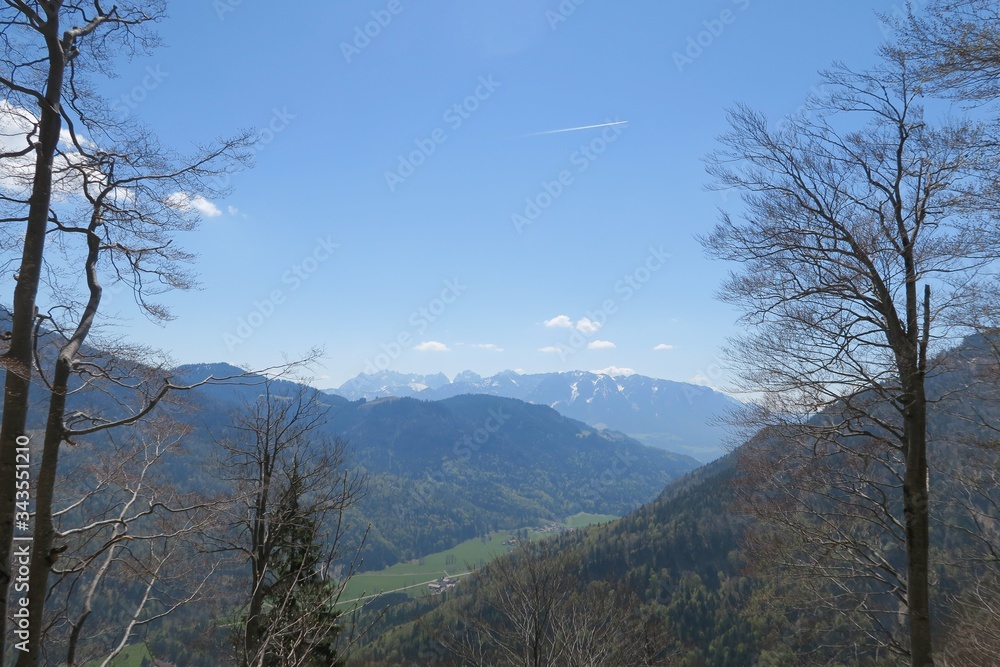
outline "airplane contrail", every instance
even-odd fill
[[[627,121],[618,121],[592,125],[568,128],[546,131],[522,135],[524,137],[548,135],[553,134],[592,129],[628,124],[630,122],[626,120]]]

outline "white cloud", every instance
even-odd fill
[[[201,196],[197,196],[192,200],[191,204],[193,208],[202,214],[208,217],[216,217],[222,215],[222,211],[212,202]]]
[[[228,207],[227,205],[227,210],[228,214],[234,216],[239,214],[239,210],[236,206],[229,205]]]
[[[627,368],[621,368],[614,366],[612,366],[602,370],[594,370],[590,372],[595,374],[608,375],[613,377],[634,375],[637,373],[633,369]]]
[[[503,348],[491,343],[487,343],[483,344],[478,344],[474,346],[478,348],[496,352],[504,352]]]
[[[196,211],[207,217],[217,217],[222,215],[222,211],[214,203],[199,195],[193,197],[187,193],[183,192],[177,192],[170,195],[166,201],[169,205],[180,210],[187,211]]]
[[[576,328],[583,333],[596,333],[601,327],[600,323],[594,322],[585,316],[576,323]]]
[[[447,352],[451,350],[445,344],[434,341],[426,341],[415,346],[415,349],[422,352]]]
[[[549,346],[538,349],[539,352],[548,353],[560,353],[561,349],[556,346]]]
[[[688,383],[708,387],[714,390],[719,391],[719,389],[712,383],[712,379],[699,373],[694,375],[687,380]]]
[[[565,315],[560,315],[545,322],[543,326],[550,327],[573,328],[573,324],[572,319]]]
[[[5,100],[0,100],[0,152],[20,152],[29,146],[28,135],[33,132],[37,120],[36,116],[24,108],[11,104]],[[5,190],[26,194],[30,189],[30,183],[34,170],[34,154],[29,150],[26,154],[16,157],[9,157],[0,162],[0,186]]]
[[[60,131],[60,141],[64,146],[64,148],[68,148],[75,152],[75,145],[73,142],[73,135],[68,128],[63,127]],[[90,150],[96,149],[97,145],[92,141],[84,137],[77,134],[76,139],[83,148]]]
[[[75,147],[70,143],[71,135],[67,127],[60,130],[61,154],[55,157],[55,164],[52,195],[55,201],[62,202],[72,196],[79,196],[82,188],[82,174],[86,173],[92,185],[106,183],[106,178],[76,151]],[[29,144],[29,137],[33,142],[37,137],[37,118],[32,112],[0,99],[0,153],[19,153]],[[0,162],[0,189],[22,194],[29,193],[34,172],[34,154],[30,151],[25,154],[8,157]],[[118,203],[127,202],[131,195],[126,188],[120,188],[109,194]],[[83,147],[94,149],[97,145],[79,134],[77,139]]]
[[[655,351],[663,351],[675,349],[673,345],[665,344],[658,344],[652,349]]]
[[[587,348],[592,350],[601,349],[613,349],[617,347],[613,342],[601,340],[597,340],[589,343]]]

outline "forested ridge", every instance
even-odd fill
[[[666,664],[690,666],[769,665],[797,664],[806,655],[811,664],[895,664],[891,656],[856,641],[853,622],[824,608],[800,608],[809,598],[794,572],[776,571],[751,552],[759,538],[753,517],[748,514],[747,499],[754,494],[753,477],[741,468],[742,447],[734,452],[671,483],[658,498],[614,522],[546,539],[534,555],[544,560],[557,561],[571,572],[573,587],[582,594],[596,582],[622,587],[635,595],[644,611],[662,620]],[[937,586],[951,595],[939,597],[935,614],[956,638],[950,649],[961,652],[961,594],[974,585],[982,572],[960,565],[980,539],[975,533],[976,520],[961,501],[969,491],[968,480],[996,474],[1000,456],[979,446],[983,428],[975,426],[970,416],[996,410],[991,400],[956,404],[954,411],[932,420],[933,492],[942,499],[933,515]],[[371,644],[352,655],[352,665],[463,664],[447,646],[447,637],[468,618],[490,614],[475,592],[476,586],[490,586],[489,567],[480,572],[482,579],[469,582],[443,600],[404,602],[395,598]],[[976,337],[948,353],[947,369],[933,383],[937,397],[971,385],[978,374],[993,367],[984,354],[988,346]],[[978,507],[986,518],[996,511],[996,488],[985,488]],[[783,445],[781,435],[760,433],[755,438],[771,441],[778,462]],[[979,396],[999,390],[994,381],[992,388]],[[839,642],[850,644],[848,652]]]
[[[295,13],[237,0],[170,7],[195,19],[170,26],[192,39],[169,58],[186,76],[146,63],[162,47],[168,0],[10,0],[0,5],[0,376],[0,663],[9,667],[176,664],[234,667],[450,666],[463,667],[974,666],[1000,664],[1000,6],[995,0],[938,0],[887,7],[865,29],[835,37],[838,48],[877,28],[882,37],[869,57],[847,52],[826,67],[790,114],[784,94],[790,54],[829,37],[809,25],[761,48],[750,16],[766,16],[772,36],[804,15],[842,23],[855,9],[730,0],[703,19],[668,58],[665,40],[695,5],[640,2],[640,9],[575,1],[471,3],[425,14],[397,0],[372,9],[337,48],[330,36],[353,3],[307,3]],[[693,151],[703,156],[707,190],[719,196],[714,226],[702,224],[704,202],[687,198]],[[199,287],[197,266],[222,297],[187,310],[174,296]],[[732,452],[709,465],[644,441],[714,459],[721,424],[731,429]],[[271,116],[256,128],[224,126],[263,99]],[[743,92],[783,100],[763,106],[717,97],[759,75]],[[718,273],[715,297],[732,313],[709,312],[701,271]],[[359,369],[346,399],[316,388]],[[197,361],[203,350],[221,362],[178,365],[156,340]],[[496,372],[513,357],[526,369],[479,376],[468,360]],[[656,380],[620,363],[689,379],[689,384]],[[604,122],[568,121],[586,106]],[[316,335],[330,344],[287,354]],[[269,177],[233,180],[257,164]],[[329,69],[338,51],[352,71]],[[729,79],[692,80],[711,68]],[[457,552],[477,554],[457,573]]]

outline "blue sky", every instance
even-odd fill
[[[177,362],[224,361],[261,368],[320,345],[327,351],[314,383],[334,387],[367,368],[452,375],[467,368],[485,375],[509,368],[530,372],[624,368],[666,379],[725,384],[717,355],[739,314],[712,298],[727,268],[705,258],[694,236],[712,228],[720,207],[737,207],[737,198],[707,191],[703,160],[725,128],[725,108],[741,100],[778,118],[797,109],[819,80],[816,72],[837,59],[858,67],[871,62],[884,34],[875,12],[898,12],[903,1],[808,2],[748,0],[679,3],[645,0],[617,3],[597,0],[403,0],[304,2],[281,7],[253,0],[172,2],[170,18],[159,27],[167,46],[129,64],[104,88],[122,112],[139,116],[169,145],[181,148],[252,125],[260,131],[253,169],[233,176],[228,199],[206,203],[203,226],[179,241],[197,254],[202,290],[168,297],[177,320],[158,327],[136,317],[124,293],[112,294],[105,312],[121,318],[124,334],[171,352]],[[555,134],[547,131],[594,125],[607,126]]]

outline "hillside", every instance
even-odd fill
[[[736,667],[752,664],[751,656],[759,654],[759,638],[748,620],[740,611],[754,592],[752,581],[742,575],[739,547],[747,523],[733,512],[732,482],[736,464],[730,455],[673,482],[658,498],[608,525],[550,538],[550,558],[566,558],[575,563],[580,587],[591,581],[619,582],[635,593],[644,605],[663,614],[681,655],[676,664]],[[353,656],[350,665],[381,666],[420,665],[427,654],[439,655],[443,665],[455,664],[442,652],[436,637],[462,615],[470,613],[474,585],[463,584],[445,602],[424,600],[399,604],[389,614],[381,636]]]
[[[637,600],[631,612],[662,621],[672,665],[730,667],[755,664],[800,664],[802,655],[810,655],[811,664],[883,664],[869,641],[859,642],[859,630],[842,616],[817,608],[786,606],[806,593],[787,570],[775,575],[764,562],[753,563],[747,553],[748,539],[760,537],[739,496],[754,490],[743,468],[746,445],[730,454],[669,484],[658,498],[610,524],[550,539],[540,554],[543,562],[557,563],[572,575],[574,588],[581,594],[596,584],[624,587]],[[931,420],[931,448],[935,573],[938,589],[935,605],[946,633],[962,630],[961,603],[992,550],[995,559],[1000,490],[988,481],[1000,470],[1000,450],[989,443],[996,435],[975,425],[974,418],[985,416],[988,423],[995,423],[997,382],[994,374],[986,375],[982,341],[973,337],[938,360],[936,376],[931,380],[932,395],[942,400]],[[485,613],[480,591],[492,585],[488,567],[481,578],[464,583],[445,600],[408,602],[393,608],[379,636],[354,656],[351,664],[366,667],[422,664],[426,655],[437,655],[443,665],[459,664],[440,642],[464,619],[478,618]],[[789,444],[775,433],[765,438],[757,436],[753,442],[771,447],[777,462]],[[832,505],[825,518],[846,527],[845,521]],[[875,534],[887,554],[897,557],[886,535]],[[965,388],[964,400],[949,403],[947,399],[958,388]],[[986,553],[979,566],[965,559]],[[961,641],[951,644],[950,651],[961,651]]]
[[[435,400],[466,394],[484,394],[514,398],[552,408],[567,416],[594,426],[621,431],[649,445],[689,455],[705,463],[722,455],[727,432],[715,422],[741,404],[727,395],[704,386],[650,378],[638,374],[576,371],[561,373],[523,374],[508,370],[486,378],[469,371],[458,374],[452,382],[442,374],[426,376],[383,371],[373,375],[362,374],[326,393],[353,399],[404,396]]]
[[[656,495],[668,482],[698,466],[693,458],[645,446],[624,434],[592,427],[564,416],[552,408],[494,395],[461,395],[438,401],[406,399],[351,400],[317,392],[316,397],[328,407],[330,420],[320,435],[347,438],[352,450],[351,465],[363,469],[368,476],[368,493],[351,516],[354,545],[367,525],[371,525],[365,556],[365,568],[376,569],[448,548],[492,530],[520,528],[544,520],[559,520],[582,511],[620,516]],[[247,376],[178,393],[156,411],[192,426],[182,453],[165,462],[163,470],[181,488],[208,492],[219,485],[211,472],[212,442],[230,435],[228,428],[232,414],[259,396],[261,377]],[[108,391],[84,391],[69,397],[70,409],[98,408],[98,412],[116,414],[138,403],[136,393],[119,386]],[[197,383],[209,377],[238,377],[243,370],[223,363],[185,365],[172,371],[175,383]],[[68,448],[60,465],[65,471],[87,463]],[[300,386],[280,379],[272,387],[279,392],[293,393]],[[140,375],[156,379],[157,371],[137,366]],[[42,411],[32,411],[32,422],[41,425]],[[44,396],[41,384],[33,395]]]
[[[459,541],[500,529],[512,529],[546,520],[559,520],[580,512],[621,515],[654,496],[673,479],[698,466],[696,460],[646,446],[620,433],[597,430],[559,414],[554,409],[505,398],[479,395],[458,397],[431,402],[407,398],[354,402],[334,410],[330,428],[353,443],[356,461],[370,473],[368,494],[359,507],[360,519],[373,525],[364,562],[369,569],[449,548]]]

